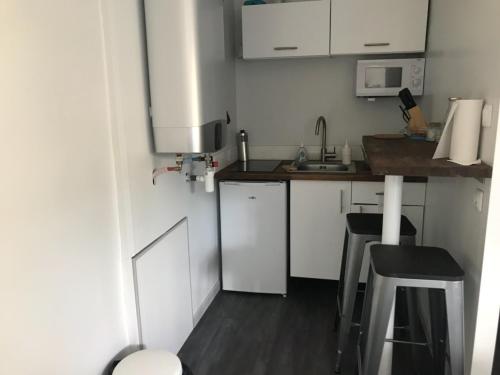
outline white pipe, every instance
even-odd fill
[[[215,184],[214,179],[215,170],[212,167],[208,167],[206,170],[205,181],[205,191],[208,193],[214,192],[215,188]]]
[[[401,212],[402,206],[403,176],[389,176],[385,176],[384,200],[383,221],[382,244],[393,245],[399,245],[400,241]],[[393,343],[385,343],[380,364],[378,375],[391,375],[392,371]],[[395,298],[386,335],[386,339],[393,339],[393,333],[395,310]]]
[[[400,239],[400,230],[401,218],[402,200],[403,176],[386,176],[385,179],[384,200],[383,221],[382,244],[395,245],[399,245]]]

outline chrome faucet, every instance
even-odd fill
[[[327,126],[325,117],[321,116],[320,116],[316,122],[315,135],[319,135],[321,125],[322,127],[322,133],[321,154],[321,162],[325,163],[328,159],[335,158],[336,154],[335,149],[335,147],[333,153],[328,153],[326,145],[326,126]]]

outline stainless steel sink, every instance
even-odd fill
[[[292,165],[294,168],[292,172],[303,172],[326,173],[355,173],[356,169],[354,163],[347,166],[342,164],[338,162],[323,163],[319,161],[310,161],[303,163],[299,163]]]

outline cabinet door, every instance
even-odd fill
[[[292,181],[290,193],[290,260],[291,276],[322,279],[339,280],[343,245],[346,226],[346,214],[349,210],[351,182],[311,181]]]
[[[242,6],[242,28],[243,58],[249,59],[309,56],[329,56],[330,16],[330,0],[324,0],[314,1],[296,2],[246,6]]]
[[[142,342],[147,349],[162,349],[177,353],[193,329],[193,319],[191,299],[191,292],[188,243],[187,219],[178,224],[160,239],[134,258],[134,263],[136,278],[136,285]]]
[[[425,52],[429,0],[332,0],[331,13],[331,51],[332,55],[343,54],[375,54],[409,52]]]

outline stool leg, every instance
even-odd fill
[[[365,243],[361,241],[359,236],[351,234],[349,241],[346,260],[344,277],[341,315],[340,320],[340,326],[338,340],[337,357],[336,361],[335,372],[340,372],[341,363],[342,359],[342,355],[348,343],[352,322],[353,313],[356,299],[359,278],[361,270],[364,252],[364,247]]]
[[[366,347],[366,340],[365,338],[367,334],[369,324],[370,312],[370,307],[372,303],[373,291],[373,271],[370,266],[364,296],[362,314],[360,323],[358,339],[357,344],[358,363],[358,367],[357,374],[361,375],[363,374],[362,367],[362,357]]]
[[[433,357],[433,366],[434,374],[443,374],[445,371],[446,345],[445,346],[446,341],[447,329],[446,324],[447,320],[446,313],[447,313],[445,291],[441,289],[430,289],[427,291],[430,310],[429,314],[430,318],[431,334],[431,345]]]
[[[366,344],[363,357],[363,375],[374,375],[378,374],[383,350],[390,320],[395,297],[396,287],[395,283],[391,280],[380,276],[374,273],[373,280],[373,293],[371,306],[364,306],[363,309],[370,309],[368,328],[366,334]]]
[[[336,331],[338,327],[339,322],[342,309],[342,303],[341,303],[343,296],[344,287],[345,271],[348,251],[349,233],[346,228],[343,247],[343,252],[341,266],[341,270],[340,279],[338,285],[336,299],[336,308],[334,312],[334,331]]]
[[[449,282],[446,288],[446,305],[448,325],[449,350],[451,374],[454,375],[464,375],[464,325],[463,282]]]
[[[416,290],[410,287],[406,287],[406,302],[407,306],[408,322],[410,341],[415,342],[417,341],[417,336],[418,314],[417,308],[418,304],[417,301]],[[412,345],[411,352],[412,350],[412,359],[414,363],[418,363],[416,346]]]

